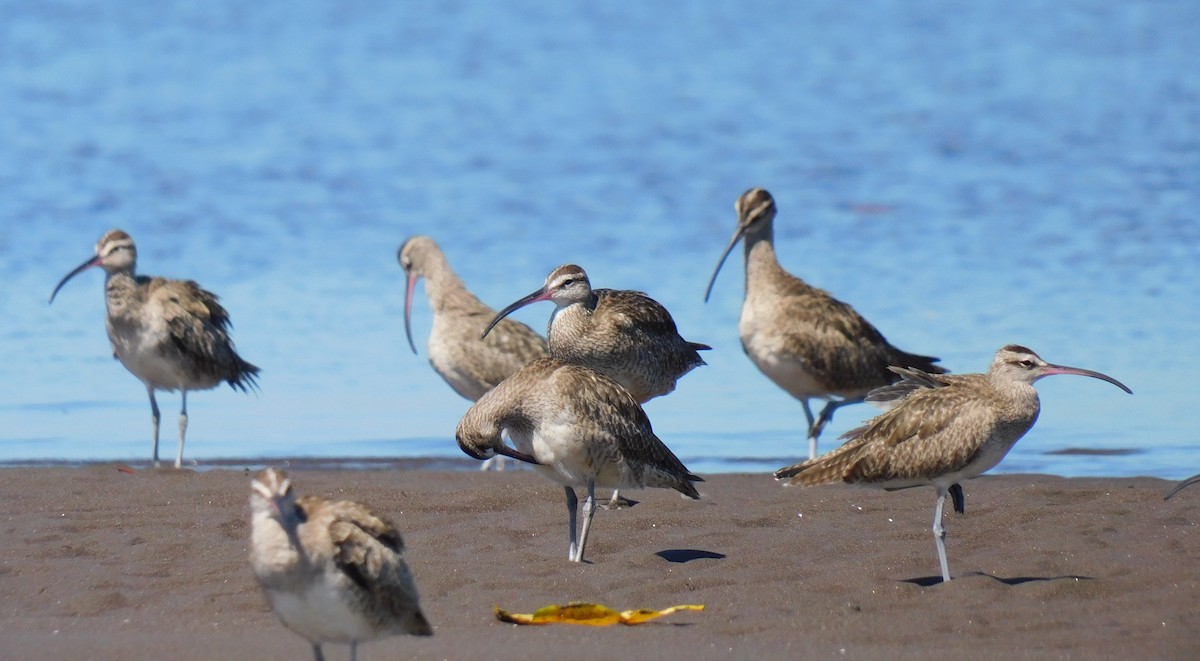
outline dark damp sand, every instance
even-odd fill
[[[1200,658],[1200,486],[1163,501],[1169,483],[1158,479],[1069,479],[1030,475],[986,477],[966,483],[967,513],[946,515],[948,552],[955,581],[941,585],[930,527],[934,492],[928,488],[889,493],[846,487],[782,488],[767,475],[714,475],[701,485],[702,501],[689,501],[661,489],[627,493],[642,502],[629,511],[598,511],[584,565],[566,561],[566,515],[562,489],[529,471],[481,474],[477,472],[293,470],[300,492],[362,501],[395,521],[404,535],[426,612],[436,629],[431,639],[393,638],[360,647],[361,659],[604,659],[947,658]],[[0,659],[305,659],[309,645],[274,619],[250,572],[247,560],[249,474],[243,470],[123,472],[118,465],[0,469]],[[620,609],[702,603],[707,609],[636,627],[514,626],[494,620],[493,605],[521,613],[570,599],[595,601]],[[347,658],[345,646],[328,646],[329,659]]]

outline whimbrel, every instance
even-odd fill
[[[211,389],[223,381],[236,390],[246,391],[255,387],[259,368],[242,359],[237,353],[229,334],[230,320],[227,312],[218,302],[217,296],[201,288],[196,282],[135,275],[137,252],[133,239],[126,233],[116,228],[104,234],[96,246],[96,254],[66,275],[57,285],[50,298],[50,303],[67,281],[88,268],[99,266],[106,272],[105,287],[107,313],[106,326],[114,357],[146,386],[152,410],[153,434],[153,465],[159,466],[158,444],[160,415],[154,390],[180,391],[182,403],[179,425],[180,435],[175,467],[180,469],[188,421],[186,404],[188,391]]]
[[[773,244],[773,224],[777,209],[772,195],[760,187],[745,192],[735,203],[738,224],[711,277],[705,295],[706,303],[722,265],[738,241],[744,240],[746,293],[738,328],[745,352],[763,374],[802,403],[808,424],[809,459],[816,457],[818,437],[838,407],[861,402],[870,390],[899,380],[888,368],[893,365],[916,368],[929,373],[944,373],[945,369],[933,364],[939,359],[905,352],[891,345],[883,335],[853,308],[785,271],[778,263]],[[828,401],[815,420],[808,401],[814,398]]]
[[[678,380],[695,368],[705,364],[697,351],[712,349],[707,345],[686,341],[679,334],[673,319],[665,307],[644,293],[632,290],[592,289],[587,273],[578,265],[568,264],[554,269],[547,277],[543,287],[504,308],[492,321],[484,335],[517,309],[536,302],[550,300],[557,305],[549,320],[547,333],[551,357],[585,366],[606,375],[626,388],[640,404],[673,391]],[[619,491],[612,494],[606,507],[616,509],[633,503],[621,498]]]
[[[314,496],[296,497],[286,472],[269,467],[257,473],[251,482],[251,566],[275,613],[284,625],[310,642],[316,661],[323,661],[322,642],[349,643],[352,661],[356,658],[357,644],[396,634],[432,636],[433,630],[420,609],[417,591],[410,571],[401,555],[405,547],[399,532],[390,522],[378,517],[358,502],[330,501]]]
[[[693,369],[705,364],[697,351],[712,349],[707,345],[686,341],[679,334],[673,319],[665,307],[642,292],[628,290],[592,289],[587,274],[581,267],[572,264],[558,267],[547,276],[543,287],[504,308],[493,320],[487,331],[517,309],[536,302],[550,300],[556,305],[549,322],[547,334],[551,356],[564,361],[586,366],[608,376],[622,385],[641,403],[673,391],[678,380]]]
[[[397,253],[398,262],[407,274],[404,316],[406,335],[414,354],[418,352],[413,341],[410,322],[414,289],[418,280],[424,276],[432,313],[432,326],[427,345],[430,364],[454,391],[473,402],[530,361],[548,355],[547,343],[531,328],[515,320],[505,320],[488,335],[485,330],[496,312],[471,293],[450,266],[440,247],[429,236],[412,236],[403,243]]]
[[[594,511],[596,486],[624,489],[649,487],[674,489],[689,497],[700,498],[692,482],[698,481],[653,432],[649,419],[629,391],[606,376],[582,366],[552,358],[534,360],[484,396],[464,415],[456,430],[457,443],[466,454],[481,460],[499,454],[530,462],[542,475],[564,486],[569,514],[569,561],[582,562]],[[576,536],[578,501],[575,488],[586,488],[582,531]],[[515,447],[505,446],[501,433],[507,431]]]
[[[1168,500],[1183,489],[1193,484],[1200,483],[1200,474],[1198,474],[1183,480],[1178,483],[1164,495],[1164,500]]]
[[[891,368],[904,380],[871,393],[866,400],[877,398],[896,402],[895,407],[845,435],[846,444],[818,458],[777,470],[776,479],[790,478],[790,483],[808,486],[841,482],[891,490],[932,484],[937,490],[933,529],[943,580],[951,580],[945,549],[942,515],[945,498],[952,486],[981,474],[998,464],[1018,440],[1034,425],[1041,407],[1033,382],[1053,374],[1076,374],[1105,380],[1132,394],[1124,384],[1099,372],[1048,363],[1024,346],[1009,345],[998,350],[986,374],[937,375],[910,368]]]

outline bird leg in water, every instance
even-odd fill
[[[933,530],[942,573],[943,581],[947,582],[951,580],[948,564],[944,541],[946,533],[942,523],[942,519],[944,504],[948,489],[938,486],[938,497],[935,509],[933,525]]]
[[[153,467],[158,468],[160,464],[158,451],[159,431],[160,414],[153,388],[147,385],[147,390],[149,397],[152,410],[153,444]]]
[[[313,649],[314,657],[315,661],[325,661],[325,657],[319,644],[313,644]]]
[[[582,562],[585,548],[594,513],[597,508],[595,497],[595,485],[594,480],[588,480],[588,495],[583,504],[584,514],[584,518],[582,530],[580,534],[578,551],[575,560],[577,562]]]
[[[186,432],[188,424],[187,410],[186,408],[187,390],[183,389],[181,392],[182,405],[179,424],[180,436],[177,457],[175,464],[176,469],[181,468],[182,455],[184,446]]]

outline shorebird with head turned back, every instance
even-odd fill
[[[705,296],[707,302],[720,269],[737,242],[744,241],[746,293],[738,325],[743,349],[762,373],[802,403],[808,424],[809,458],[816,457],[818,437],[838,407],[861,402],[870,390],[899,380],[888,368],[893,365],[915,368],[930,373],[944,373],[945,369],[933,364],[939,359],[905,352],[891,345],[883,335],[851,307],[785,271],[778,263],[773,244],[773,225],[777,209],[772,195],[760,187],[745,192],[736,202],[738,224],[710,279]],[[815,398],[828,401],[815,419],[808,401]]]
[[[425,278],[425,287],[432,309],[432,326],[427,345],[430,364],[454,391],[473,402],[530,361],[548,355],[547,343],[528,326],[514,320],[505,320],[489,334],[483,333],[496,312],[471,293],[450,266],[440,247],[429,236],[412,236],[399,247],[397,258],[407,276],[404,315],[406,335],[414,354],[418,352],[413,341],[410,321],[415,285],[420,278]]]
[[[1074,374],[1105,380],[1132,394],[1124,384],[1099,372],[1047,363],[1030,349],[1017,345],[1008,345],[998,350],[986,374],[941,375],[910,368],[892,367],[902,381],[870,393],[868,401],[894,402],[896,406],[845,435],[846,443],[823,456],[775,471],[776,479],[790,479],[790,483],[808,486],[841,482],[891,490],[930,485],[937,489],[933,529],[943,580],[951,580],[945,549],[942,515],[946,495],[960,482],[977,476],[997,465],[1021,437],[1033,426],[1040,412],[1040,399],[1032,384],[1043,377],[1058,374]]]
[[[284,625],[310,642],[316,661],[323,661],[322,642],[349,643],[354,661],[358,643],[398,634],[429,636],[434,632],[420,609],[417,591],[410,570],[401,556],[405,546],[395,526],[352,501],[330,501],[314,496],[297,497],[286,472],[268,467],[256,474],[251,483],[251,566],[275,613]]]
[[[583,366],[549,357],[531,362],[480,399],[459,422],[455,435],[462,451],[476,459],[486,459],[500,453],[530,463],[546,477],[564,486],[569,514],[569,561],[582,562],[595,506],[595,486],[623,489],[652,487],[674,489],[691,498],[700,498],[692,482],[702,481],[690,472],[654,433],[648,418],[629,391],[608,377]],[[577,534],[578,497],[575,488],[586,489],[582,530]],[[508,447],[501,437],[506,431],[515,447]]]
[[[217,296],[203,289],[196,282],[136,275],[137,252],[134,242],[126,232],[115,229],[104,234],[96,246],[96,254],[66,275],[57,285],[50,298],[50,303],[67,281],[88,268],[98,266],[105,271],[106,327],[114,357],[145,385],[151,403],[153,428],[153,466],[159,466],[158,442],[160,414],[154,390],[180,391],[182,403],[179,425],[179,445],[174,467],[180,468],[188,421],[187,396],[189,391],[210,389],[224,381],[236,390],[246,391],[255,387],[259,368],[242,359],[237,353],[229,334],[230,322],[228,313],[218,302]]]

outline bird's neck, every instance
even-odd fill
[[[139,283],[132,270],[121,270],[106,273],[105,285],[106,303],[110,317],[122,316],[141,296]]]
[[[252,559],[257,574],[261,580],[268,581],[270,576],[292,576],[296,569],[309,563],[299,541],[299,533],[297,522],[282,522],[266,512],[255,512],[252,521],[251,544],[253,551]]]
[[[432,307],[439,312],[454,309],[471,309],[482,305],[478,298],[467,289],[464,283],[452,269],[441,255],[430,259],[423,270],[426,280],[426,290]]]
[[[747,234],[744,239],[744,262],[747,295],[771,283],[777,276],[780,268],[773,245],[773,228],[769,225],[751,234]]]

